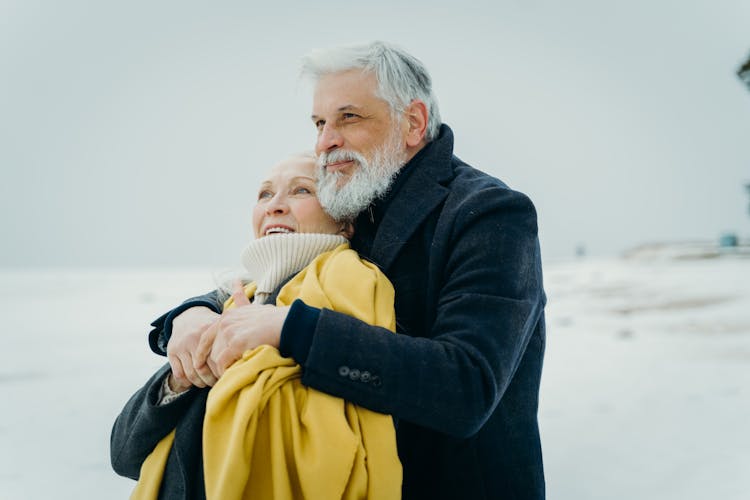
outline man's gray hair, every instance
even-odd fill
[[[437,101],[432,90],[432,80],[427,70],[419,60],[396,46],[380,41],[376,41],[368,44],[314,50],[303,59],[301,73],[302,77],[310,77],[315,81],[328,74],[353,69],[359,69],[374,73],[378,81],[377,96],[388,102],[393,113],[402,112],[415,98],[425,102],[428,113],[428,120],[425,138],[428,142],[434,140],[438,135],[441,122]]]

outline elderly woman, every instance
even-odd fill
[[[111,440],[111,461],[116,473],[139,480],[132,498],[398,498],[401,490],[401,470],[397,455],[393,419],[306,387],[300,383],[300,367],[267,344],[248,351],[223,373],[212,388],[183,387],[166,364],[130,399],[114,424]],[[261,186],[253,215],[254,241],[243,251],[243,262],[252,281],[243,287],[237,283],[223,310],[255,304],[286,306],[298,299],[312,306],[340,311],[375,325],[394,330],[393,288],[376,266],[361,260],[348,246],[352,225],[333,220],[321,207],[316,196],[315,162],[313,157],[295,156],[275,166]],[[209,331],[202,340],[201,348],[208,351],[224,348]]]

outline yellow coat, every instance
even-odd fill
[[[261,346],[247,352],[228,369],[209,393],[203,429],[203,462],[207,499],[393,499],[400,498],[402,472],[396,449],[395,430],[390,416],[377,413],[302,385],[300,381],[300,367],[291,359],[281,357],[277,349],[270,346]],[[321,254],[282,288],[275,303],[280,306],[289,305],[298,297],[311,306],[335,310],[395,332],[394,292],[391,284],[375,265],[361,260],[355,252],[344,244],[331,251]],[[139,481],[131,499],[157,499],[162,474],[174,437],[174,431],[159,443],[143,464]],[[245,288],[249,298],[254,294],[256,286],[252,283]],[[224,308],[234,307],[230,299]]]

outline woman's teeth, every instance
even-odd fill
[[[285,234],[292,233],[293,231],[286,228],[278,227],[273,227],[268,229],[265,233],[265,235],[278,234]]]

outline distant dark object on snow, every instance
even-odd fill
[[[721,258],[726,257],[735,258],[750,259],[750,241],[743,241],[732,233],[727,233],[714,241],[705,240],[666,242],[655,242],[643,244],[626,251],[622,256],[626,259],[651,260],[697,260]]]
[[[739,239],[735,233],[725,233],[720,236],[719,241],[719,246],[722,248],[728,248],[737,247],[739,244]]]
[[[626,328],[625,328],[623,329],[618,330],[617,334],[618,338],[626,340],[634,338],[634,334],[633,330]]]
[[[746,62],[738,69],[737,74],[741,80],[745,83],[749,90],[750,88],[750,55]]]

